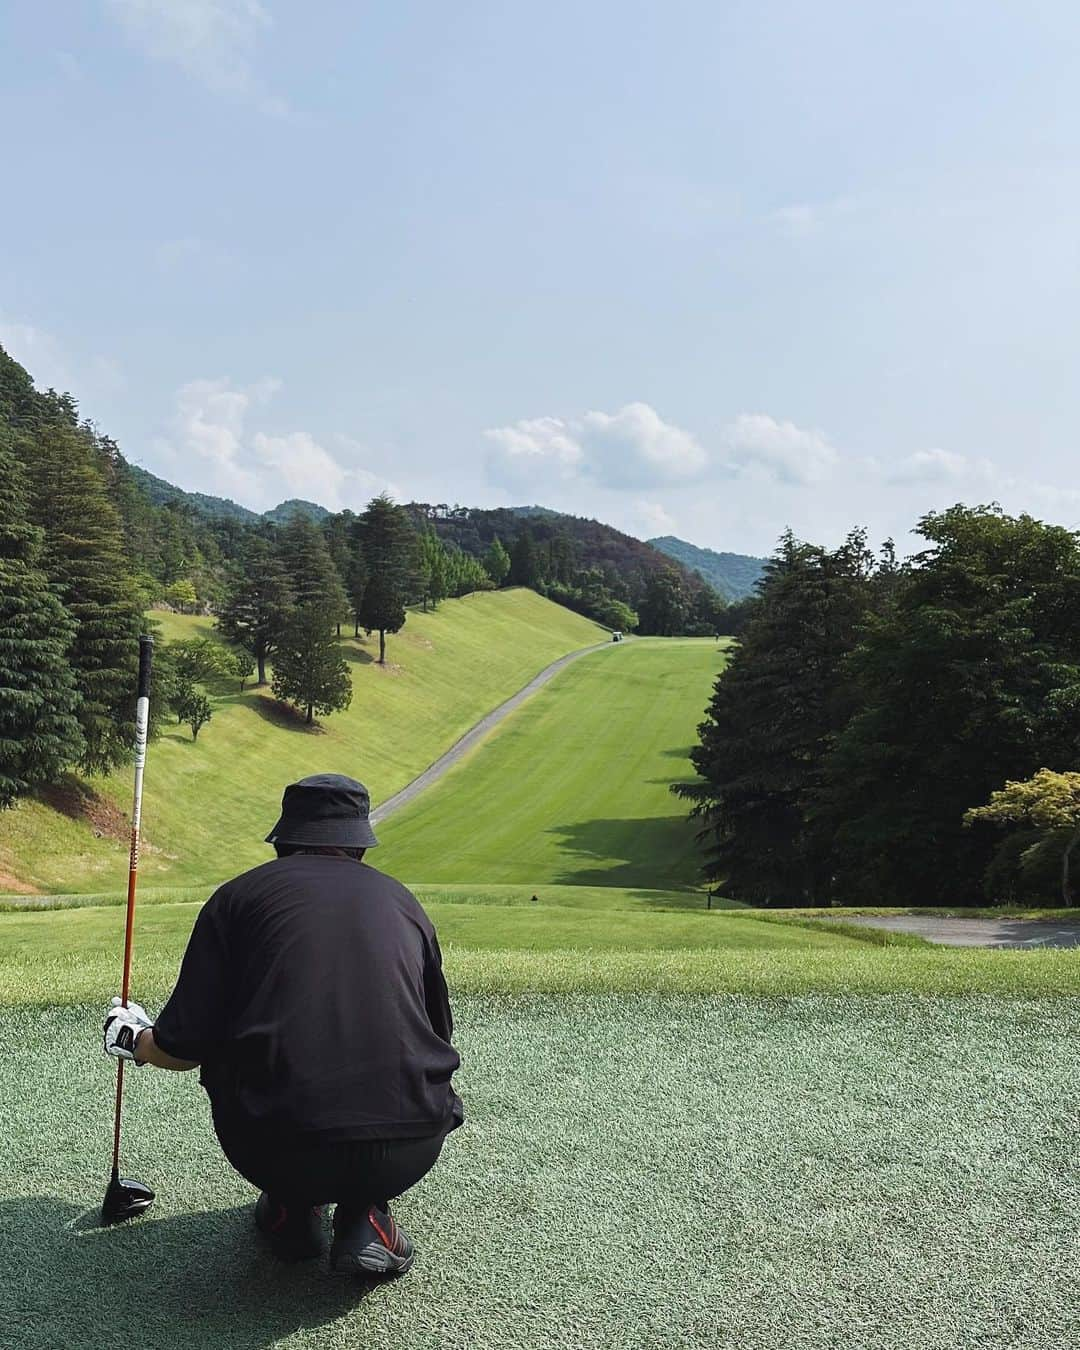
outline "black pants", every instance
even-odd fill
[[[429,1137],[329,1143],[274,1138],[243,1122],[215,1119],[215,1129],[227,1159],[241,1175],[285,1205],[309,1206],[337,1203],[352,1209],[374,1204],[385,1210],[390,1200],[412,1187],[432,1168],[440,1155],[447,1131]]]

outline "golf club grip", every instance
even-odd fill
[[[144,635],[139,637],[139,669],[137,698],[149,698],[150,692],[154,642],[153,636]]]

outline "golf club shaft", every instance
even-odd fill
[[[139,640],[140,649],[138,691],[136,714],[135,774],[129,861],[125,938],[121,998],[123,1005],[127,1006],[129,998],[138,861],[142,795],[148,728],[149,699],[153,649],[153,638],[143,635]],[[112,1176],[118,1178],[124,1068],[124,1061],[119,1058],[117,1065]]]

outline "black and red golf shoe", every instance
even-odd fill
[[[374,1206],[358,1210],[339,1205],[334,1215],[334,1235],[330,1256],[331,1269],[361,1275],[385,1275],[404,1274],[415,1260],[413,1243],[390,1214]]]
[[[283,1261],[298,1261],[316,1258],[325,1251],[326,1241],[322,1207],[300,1206],[286,1206],[264,1190],[260,1195],[255,1208],[255,1223],[260,1232],[267,1236],[273,1254]]]

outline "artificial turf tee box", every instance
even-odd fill
[[[19,1006],[0,1013],[0,1321],[4,1343],[20,1350],[101,1350],[105,1347],[344,1350],[371,1344],[413,1350],[520,1350],[569,1345],[631,1350],[778,1350],[1060,1350],[1080,1342],[1076,1281],[1080,1224],[1075,1143],[1080,1075],[1080,1004],[1072,1000],[815,997],[783,999],[517,996],[456,998],[467,1125],[449,1138],[441,1164],[394,1209],[418,1246],[411,1274],[368,1295],[314,1263],[282,1268],[253,1240],[252,1190],[220,1157],[194,1075],[132,1074],[125,1109],[125,1162],[159,1190],[153,1211],[126,1229],[93,1229],[110,1141],[112,1065],[100,1055],[100,1008]]]

